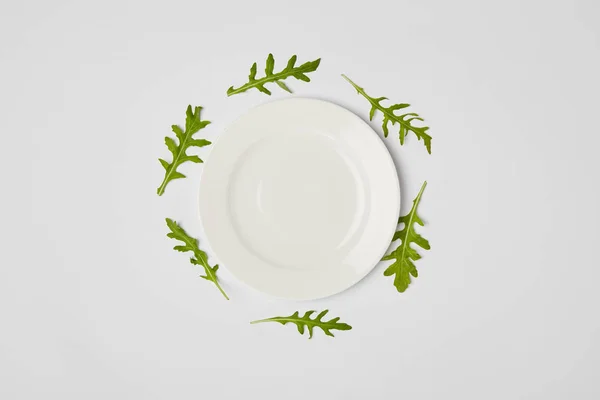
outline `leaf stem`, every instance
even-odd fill
[[[168,176],[170,176],[170,173],[169,173],[167,174],[166,174],[164,179],[163,180],[163,181],[157,190],[157,193],[160,197],[163,194],[166,187]]]
[[[298,318],[294,319],[290,318],[280,317],[272,317],[274,318],[269,318],[265,319],[257,320],[250,322],[250,324],[254,324],[268,322],[279,322],[283,321],[288,322],[302,321]]]
[[[219,290],[223,295],[226,299],[226,300],[230,300],[230,299],[224,291],[220,285],[218,281],[215,280],[214,282]]]
[[[254,324],[268,322],[273,320],[270,319],[261,319],[263,320],[259,320],[251,321],[250,324]]]
[[[341,76],[346,79],[357,91],[359,93],[369,101],[371,105],[380,111],[384,114],[387,115],[389,120],[395,121],[411,130],[412,130],[412,126],[409,124],[405,124],[404,121],[399,118],[394,113],[390,113],[382,106],[373,100],[371,96],[367,95],[363,88],[362,88],[357,85],[349,78],[344,74]]]
[[[208,264],[207,261],[203,255],[198,253],[194,252],[196,257],[201,263],[205,270],[205,272],[212,282],[216,285],[219,290],[227,300],[230,300],[220,285],[216,276],[213,271]]]

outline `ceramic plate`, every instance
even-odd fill
[[[343,291],[359,281],[378,263],[388,247],[396,229],[400,204],[399,182],[393,161],[378,135],[360,118],[340,106],[321,100],[294,98],[264,104],[252,110],[233,123],[218,139],[203,170],[200,191],[200,216],[210,246],[222,264],[241,281],[262,292],[282,298],[297,299],[317,299]]]

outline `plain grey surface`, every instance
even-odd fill
[[[0,397],[4,399],[308,399],[600,399],[599,234],[599,182],[600,4],[596,1],[372,1],[366,2],[196,1],[3,1],[0,6],[0,124],[3,179],[0,278]],[[433,246],[418,263],[420,275],[405,294],[398,294],[380,264],[364,281],[342,294],[317,302],[285,302],[264,297],[236,282],[224,267],[218,272],[232,301],[226,302],[166,237],[165,216],[179,220],[190,233],[204,238],[197,214],[197,190],[203,166],[192,164],[181,168],[189,177],[170,184],[163,198],[155,195],[164,173],[156,158],[169,156],[163,141],[172,124],[183,124],[186,105],[202,105],[211,124],[204,132],[211,141],[237,116],[262,102],[290,96],[274,85],[271,98],[254,91],[227,99],[226,88],[245,82],[250,65],[257,60],[261,71],[268,52],[274,53],[278,69],[295,53],[301,62],[323,57],[311,83],[287,80],[295,95],[331,100],[367,118],[369,105],[339,76],[343,72],[373,95],[411,103],[431,127],[433,155],[411,136],[401,149],[395,132],[385,141],[399,168],[405,213],[424,179],[429,181],[420,209],[427,226],[420,230]],[[355,328],[332,339],[317,331],[312,341],[290,326],[248,324],[249,320],[325,307]],[[379,115],[371,125],[381,134]],[[210,146],[198,153],[209,160]]]

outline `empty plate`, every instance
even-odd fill
[[[400,194],[397,174],[391,157],[378,135],[360,118],[343,108],[331,103],[313,99],[294,98],[268,103],[255,108],[234,122],[218,139],[203,170],[200,188],[200,216],[210,246],[224,266],[241,281],[262,292],[282,298],[295,299],[317,299],[343,291],[363,278],[379,261],[388,247],[395,231],[399,214]]]

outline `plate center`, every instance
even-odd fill
[[[324,134],[287,135],[266,138],[251,146],[239,159],[234,170],[228,193],[230,214],[239,238],[250,251],[270,264],[282,267],[298,269],[319,269],[343,261],[357,231],[364,213],[364,199],[365,195],[361,178],[357,168],[338,143]]]

